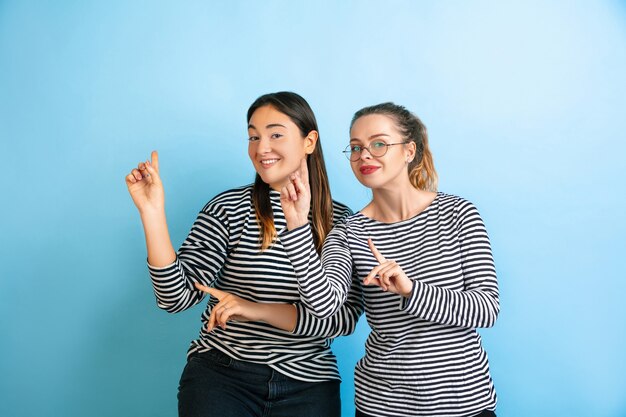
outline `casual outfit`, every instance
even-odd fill
[[[292,398],[292,393],[299,390],[304,400],[310,391],[312,398],[321,393],[315,387],[330,387],[329,403],[334,404],[338,399],[340,378],[335,357],[330,348],[332,338],[353,332],[362,310],[362,296],[358,285],[353,285],[347,303],[331,318],[319,319],[308,312],[300,303],[299,286],[292,266],[280,240],[264,251],[260,251],[260,232],[252,200],[252,185],[225,191],[215,197],[203,208],[178,253],[175,262],[165,267],[149,267],[158,306],[169,312],[180,312],[202,301],[206,294],[193,286],[195,282],[231,293],[247,300],[260,303],[294,303],[298,313],[297,325],[293,333],[281,330],[262,322],[229,322],[226,329],[215,328],[209,333],[206,329],[211,310],[219,301],[211,296],[202,317],[202,327],[198,339],[192,342],[188,352],[188,363],[182,376],[179,391],[179,408],[182,415],[195,415],[190,410],[207,395],[216,396],[218,402],[228,396],[222,378],[213,378],[216,370],[236,381],[247,383],[264,379],[280,382],[273,392],[258,393],[257,397],[264,399],[262,414],[258,414],[251,405],[248,414],[232,414],[274,416],[279,405]],[[275,226],[278,233],[287,226],[281,207],[279,191],[270,190],[270,197]],[[333,219],[335,223],[351,214],[346,206],[333,202]],[[319,412],[298,415],[330,415],[322,403]],[[214,409],[211,415],[224,416],[226,411]],[[224,372],[225,364],[234,371]]]
[[[357,213],[335,227],[326,239],[320,260],[312,247],[310,226],[306,226],[281,234],[280,238],[296,270],[303,304],[318,317],[332,317],[349,298],[349,290],[355,281],[361,282],[378,263],[368,246],[369,237],[386,259],[396,261],[413,283],[413,290],[408,298],[387,292],[374,285],[362,287],[367,320],[372,330],[366,342],[366,355],[357,363],[355,371],[356,408],[363,415],[392,417],[403,416],[473,416],[495,410],[497,399],[488,364],[487,355],[481,345],[481,339],[475,328],[493,326],[499,311],[499,295],[495,269],[487,233],[478,211],[469,201],[439,192],[435,199],[424,211],[412,218],[394,223],[382,223]],[[302,251],[303,242],[309,242],[308,250]]]

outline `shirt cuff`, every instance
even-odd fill
[[[300,303],[293,304],[296,308],[297,315],[296,320],[296,325],[292,333],[296,335],[302,335],[307,333],[313,325],[311,322],[311,315],[307,314],[304,306]]]
[[[306,250],[313,241],[312,232],[310,224],[306,224],[295,229],[291,230],[284,229],[278,236],[279,239],[292,262],[302,257]]]
[[[412,315],[416,315],[420,304],[419,296],[421,292],[418,287],[419,287],[419,281],[413,281],[413,287],[411,293],[408,298],[400,296],[401,297],[399,305],[399,309],[408,313]]]
[[[177,255],[176,259],[170,264],[163,266],[160,267],[154,266],[149,263],[147,259],[146,258],[146,263],[150,272],[151,273],[155,273],[160,275],[167,272],[177,269],[179,266],[179,259]]]
[[[292,230],[290,230],[285,226],[278,234],[279,239],[284,243],[287,242],[291,242],[298,239],[299,237],[306,236],[307,232],[310,234],[311,233],[311,228],[309,223],[306,224]]]

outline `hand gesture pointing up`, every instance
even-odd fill
[[[309,177],[306,159],[302,159],[299,169],[289,176],[289,181],[281,190],[281,195],[280,199],[287,224],[288,230],[292,230],[308,223],[308,217],[311,201],[311,194],[309,181]]]
[[[140,162],[135,170],[134,168],[126,177],[126,184],[132,199],[139,211],[142,212],[149,210],[162,210],[164,207],[164,191],[159,172],[159,166],[158,153],[154,150],[151,154],[151,161]]]
[[[388,291],[406,297],[410,297],[413,287],[413,282],[406,275],[400,266],[394,261],[386,260],[384,256],[380,253],[370,237],[368,240],[369,247],[374,256],[379,263],[379,265],[372,269],[370,273],[364,278],[363,283],[366,285],[375,285],[380,287],[384,291]]]

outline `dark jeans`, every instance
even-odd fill
[[[179,417],[340,417],[341,411],[339,381],[329,381],[313,383],[300,381],[282,375],[266,365],[235,360],[214,349],[209,352],[194,354],[190,357],[183,371],[180,382],[178,396]]]
[[[487,410],[485,410],[480,413],[472,417],[496,417],[496,415],[493,411]],[[361,412],[358,410],[356,410],[355,417],[373,417],[371,416]]]

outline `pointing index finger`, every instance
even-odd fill
[[[159,171],[159,164],[158,153],[156,150],[151,152],[151,163],[154,168],[158,173]]]
[[[194,283],[195,287],[199,290],[209,294],[220,300],[226,296],[227,294],[226,292],[197,283]]]
[[[299,168],[300,173],[300,178],[303,179],[304,185],[305,183],[308,187],[309,180],[309,176],[306,157],[301,160],[300,169]]]
[[[369,238],[368,241],[368,245],[371,251],[374,255],[377,261],[382,264],[382,263],[386,262],[386,261],[385,257],[381,254],[375,246],[371,238]]]

